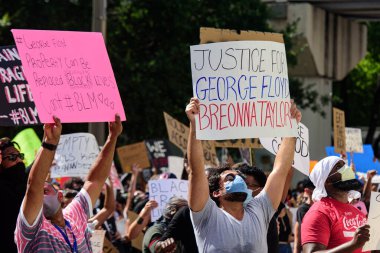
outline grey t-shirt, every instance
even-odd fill
[[[267,252],[267,242],[266,238],[269,223],[275,212],[270,199],[264,190],[260,194],[252,199],[245,208],[243,219],[239,221],[231,215],[218,207],[213,200],[209,199],[203,210],[196,212],[191,211],[191,218],[193,225],[199,252],[216,253],[246,253],[251,252],[260,253]]]

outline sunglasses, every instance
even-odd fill
[[[3,160],[7,160],[7,159],[13,162],[14,161],[16,161],[19,157],[22,161],[24,159],[24,155],[23,153],[19,153],[17,154],[11,154],[7,156],[2,157]]]

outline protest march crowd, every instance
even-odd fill
[[[330,155],[322,159],[309,171],[308,128],[301,123],[302,114],[290,97],[284,46],[282,36],[269,34],[275,41],[245,41],[214,43],[191,46],[194,97],[190,99],[185,110],[190,125],[175,123],[179,130],[174,136],[185,158],[174,166],[159,166],[164,155],[159,154],[155,163],[149,163],[144,142],[116,148],[118,138],[123,132],[122,121],[126,120],[121,100],[101,35],[96,33],[26,30],[12,29],[16,45],[5,47],[0,55],[0,74],[5,93],[0,110],[0,125],[10,126],[44,124],[42,142],[38,138],[36,151],[25,145],[31,142],[31,136],[17,139],[10,136],[0,138],[0,204],[0,252],[9,253],[17,252],[128,253],[144,252],[229,253],[296,253],[327,252],[344,253],[375,252],[380,249],[380,233],[377,226],[380,198],[379,185],[372,181],[377,175],[369,164],[367,173],[359,178],[353,160],[344,152],[337,156]],[[246,139],[251,140],[258,137],[265,148],[276,156],[270,173],[252,163],[236,162],[231,159],[217,165],[212,161],[217,155],[211,152],[211,141]],[[62,123],[108,121],[108,137],[100,149],[95,137],[86,133],[67,135],[62,134]],[[240,47],[250,51],[248,65],[237,64]],[[306,178],[298,183],[296,189],[290,189],[295,168],[304,174]],[[123,172],[118,174],[113,161],[117,150]],[[212,52],[225,52],[219,63],[216,57],[211,57]],[[273,138],[270,151],[261,137]],[[129,166],[122,165],[128,155]],[[164,113],[165,120],[175,121]],[[137,157],[141,163],[129,162]],[[12,72],[21,67],[17,76]],[[91,47],[82,42],[91,41]]]
[[[115,191],[109,176],[118,137],[123,131],[119,115],[115,115],[115,121],[108,124],[109,136],[85,179],[72,178],[63,185],[51,178],[49,172],[61,134],[62,126],[59,118],[54,117],[54,123],[44,124],[44,139],[32,165],[26,168],[17,143],[6,137],[0,139],[0,147],[2,203],[1,216],[1,252],[92,252],[94,248],[90,239],[96,231],[104,231],[106,240],[111,243],[104,252],[139,252],[138,248],[132,247],[132,241],[144,232],[140,251],[145,252],[350,252],[363,252],[362,247],[370,238],[369,227],[366,223],[371,190],[377,190],[378,185],[370,182],[376,171],[369,171],[364,184],[356,178],[352,166],[346,166],[344,158],[329,156],[319,161],[310,174],[310,178],[299,183],[294,191],[288,190],[293,173],[292,162],[294,158],[295,137],[284,138],[276,156],[272,172],[268,176],[259,168],[244,163],[228,164],[214,168],[205,169],[201,140],[196,139],[195,117],[199,112],[199,100],[193,97],[185,109],[190,122],[190,129],[187,150],[187,159],[184,164],[183,177],[189,180],[188,199],[173,196],[167,203],[160,218],[151,222],[151,213],[158,205],[157,201],[149,198],[149,190],[138,165],[134,165],[131,173],[122,176],[123,189]],[[156,170],[149,180],[169,180],[176,176],[169,172],[160,173]],[[293,102],[290,115],[300,123],[301,114]],[[298,207],[294,227],[288,207]],[[132,218],[133,211],[137,217]]]

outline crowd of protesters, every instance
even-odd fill
[[[367,222],[371,191],[378,191],[378,185],[371,182],[377,171],[368,171],[367,177],[358,179],[354,174],[354,165],[348,166],[344,157],[327,157],[318,162],[311,172],[309,178],[299,182],[295,190],[289,189],[293,174],[292,162],[294,158],[295,138],[284,138],[275,159],[272,171],[268,176],[259,168],[242,163],[224,164],[217,168],[205,168],[201,141],[196,139],[195,118],[199,111],[199,101],[193,97],[185,110],[191,124],[182,179],[189,179],[188,200],[177,197],[170,198],[161,217],[156,222],[151,222],[151,211],[159,205],[156,201],[149,198],[148,181],[175,178],[174,174],[153,170],[149,178],[145,178],[139,165],[133,165],[131,173],[121,175],[122,189],[115,190],[109,177],[117,140],[123,129],[119,116],[115,114],[115,121],[109,123],[109,134],[107,140],[85,179],[73,178],[62,185],[50,176],[49,172],[61,134],[62,128],[59,118],[54,117],[54,124],[45,124],[43,144],[30,167],[26,168],[19,145],[8,138],[0,138],[0,182],[2,203],[0,229],[1,233],[0,248],[2,252],[92,252],[90,239],[95,230],[104,230],[106,240],[110,241],[118,253],[140,252],[131,242],[144,235],[140,246],[141,252],[213,252],[217,253],[230,252],[284,253],[293,252],[363,252],[362,247],[370,238]],[[293,103],[290,114],[300,123],[302,115]],[[298,210],[292,214],[291,209]]]

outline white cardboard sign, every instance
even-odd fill
[[[291,119],[290,110],[291,105],[285,47],[283,43],[268,41],[232,41],[190,46],[193,89],[193,95],[200,100],[199,114],[196,118],[196,129],[197,139],[206,140],[217,140],[262,137],[275,137],[296,136],[297,126],[295,120]]]
[[[64,177],[83,177],[87,176],[89,170],[92,165],[95,161],[99,153],[99,147],[95,136],[89,133],[76,133],[72,134],[61,135],[59,144],[58,145],[55,156],[55,163],[51,169],[51,178]]]
[[[184,199],[188,199],[188,180],[170,179],[164,179],[162,180],[151,180],[148,182],[149,186],[149,198],[157,201],[158,207],[153,209],[151,213],[151,221],[153,222],[157,220],[162,214],[165,208],[171,197],[176,196]]]
[[[178,179],[180,179],[182,175],[184,166],[184,158],[182,157],[172,156],[168,156],[169,171],[175,174]]]
[[[346,142],[346,151],[348,152],[363,153],[363,145],[362,138],[361,129],[357,128],[347,128],[346,126],[345,130]]]
[[[371,192],[371,197],[370,206],[367,223],[368,224],[370,225],[370,240],[364,245],[362,250],[365,251],[376,250],[380,250],[380,192]]]
[[[105,235],[106,230],[95,230],[90,239],[92,250],[93,253],[101,253],[103,252],[103,248]]]
[[[309,176],[310,161],[309,144],[309,131],[307,127],[303,124],[299,123],[297,130],[297,135],[294,160],[293,166],[302,173]],[[282,139],[283,138],[275,137],[273,138],[260,138],[261,143],[264,148],[273,154],[276,155],[279,149]]]

